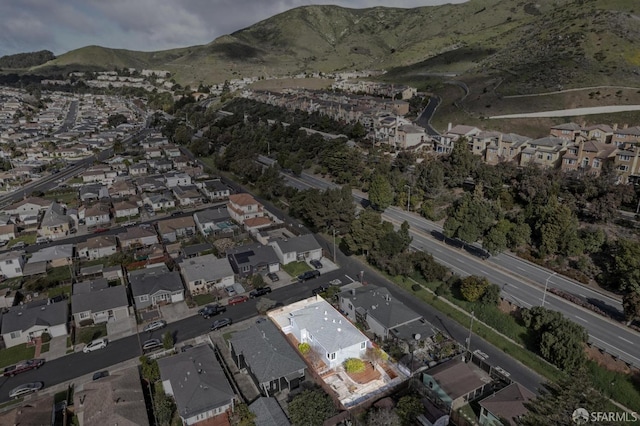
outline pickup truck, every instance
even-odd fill
[[[4,368],[3,375],[6,376],[14,376],[21,373],[26,372],[33,369],[37,369],[43,365],[45,361],[44,359],[33,359],[24,361],[14,365]]]

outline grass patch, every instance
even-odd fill
[[[7,247],[10,248],[12,247],[19,242],[23,242],[28,245],[35,244],[35,243],[37,236],[34,232],[33,234],[27,234],[19,236],[11,240],[7,243]]]
[[[34,358],[35,346],[27,347],[27,343],[0,350],[0,368],[15,364],[21,361],[30,359]]]
[[[50,347],[50,343],[48,341],[47,343],[43,343],[41,347],[41,353],[44,353],[49,351]]]
[[[225,341],[229,341],[231,338],[233,334],[233,332],[226,332],[225,334],[224,332],[222,336]]]
[[[72,287],[71,285],[61,285],[48,289],[47,291],[49,299],[57,296],[60,295],[65,295],[70,298]]]
[[[90,326],[78,328],[76,332],[76,344],[81,343],[87,344],[96,339],[107,336],[107,329],[106,324],[100,324],[98,325]]]
[[[198,306],[202,306],[211,303],[216,302],[216,297],[211,294],[199,294],[201,295],[192,296],[194,301]]]
[[[634,377],[629,375],[618,372],[610,371],[600,366],[596,363],[592,361],[587,361],[587,368],[593,384],[598,389],[607,397],[609,397],[622,404],[628,408],[636,412],[640,412],[640,392],[638,392],[638,383],[634,382]],[[635,380],[640,380],[639,376]]]
[[[21,288],[22,284],[22,277],[16,277],[8,279],[0,283],[0,288],[9,288],[15,290]]]
[[[45,194],[43,198],[65,204],[70,208],[79,206],[78,195],[76,191],[70,192],[64,192],[56,191],[54,192],[49,192]]]
[[[295,262],[292,262],[282,267],[286,272],[294,278],[303,273],[312,269],[306,262],[299,261]]]
[[[119,217],[115,218],[115,222],[118,224],[121,223],[125,223],[131,221],[136,221],[140,220],[140,215],[134,215],[136,216]]]
[[[2,409],[6,407],[16,406],[20,405],[24,398],[22,397],[21,397],[17,399],[12,399],[4,403],[0,404],[0,409]]]

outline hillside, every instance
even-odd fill
[[[390,69],[389,78],[421,83],[435,74],[452,73],[471,79],[492,76],[504,94],[518,93],[591,84],[623,84],[640,86],[640,11],[633,11],[633,0],[540,0],[530,3],[513,0],[472,0],[467,3],[410,9],[388,8],[351,9],[333,6],[310,6],[297,8],[272,17],[229,35],[223,36],[206,45],[156,52],[138,52],[90,46],[63,54],[36,70],[45,72],[48,67],[72,69],[76,64],[112,69],[116,67],[159,68],[170,70],[180,83],[216,82],[244,76],[355,69]]]

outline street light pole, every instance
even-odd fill
[[[333,229],[333,262],[335,265],[336,261],[336,231],[334,227]]]
[[[541,307],[544,307],[545,302],[546,298],[546,295],[548,287],[549,281],[553,276],[557,274],[557,272],[552,273],[554,274],[549,275],[545,282],[545,286],[542,300]]]
[[[407,207],[407,211],[410,211],[410,202],[411,190],[411,186],[409,185],[405,185],[406,188],[408,188],[408,194]]]
[[[472,330],[474,319],[475,318],[474,311],[472,311],[471,314],[471,319],[469,331],[469,335],[467,341],[467,352],[470,352],[470,344],[471,340]]]

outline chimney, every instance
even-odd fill
[[[623,126],[623,129],[627,129],[628,128],[628,124],[625,123]]]
[[[449,122],[447,127],[447,131],[450,131],[452,127],[452,123]]]
[[[613,123],[612,128],[613,131],[616,131],[618,128],[618,123]]]
[[[586,126],[586,121],[582,121],[580,125],[581,128],[585,128]]]

